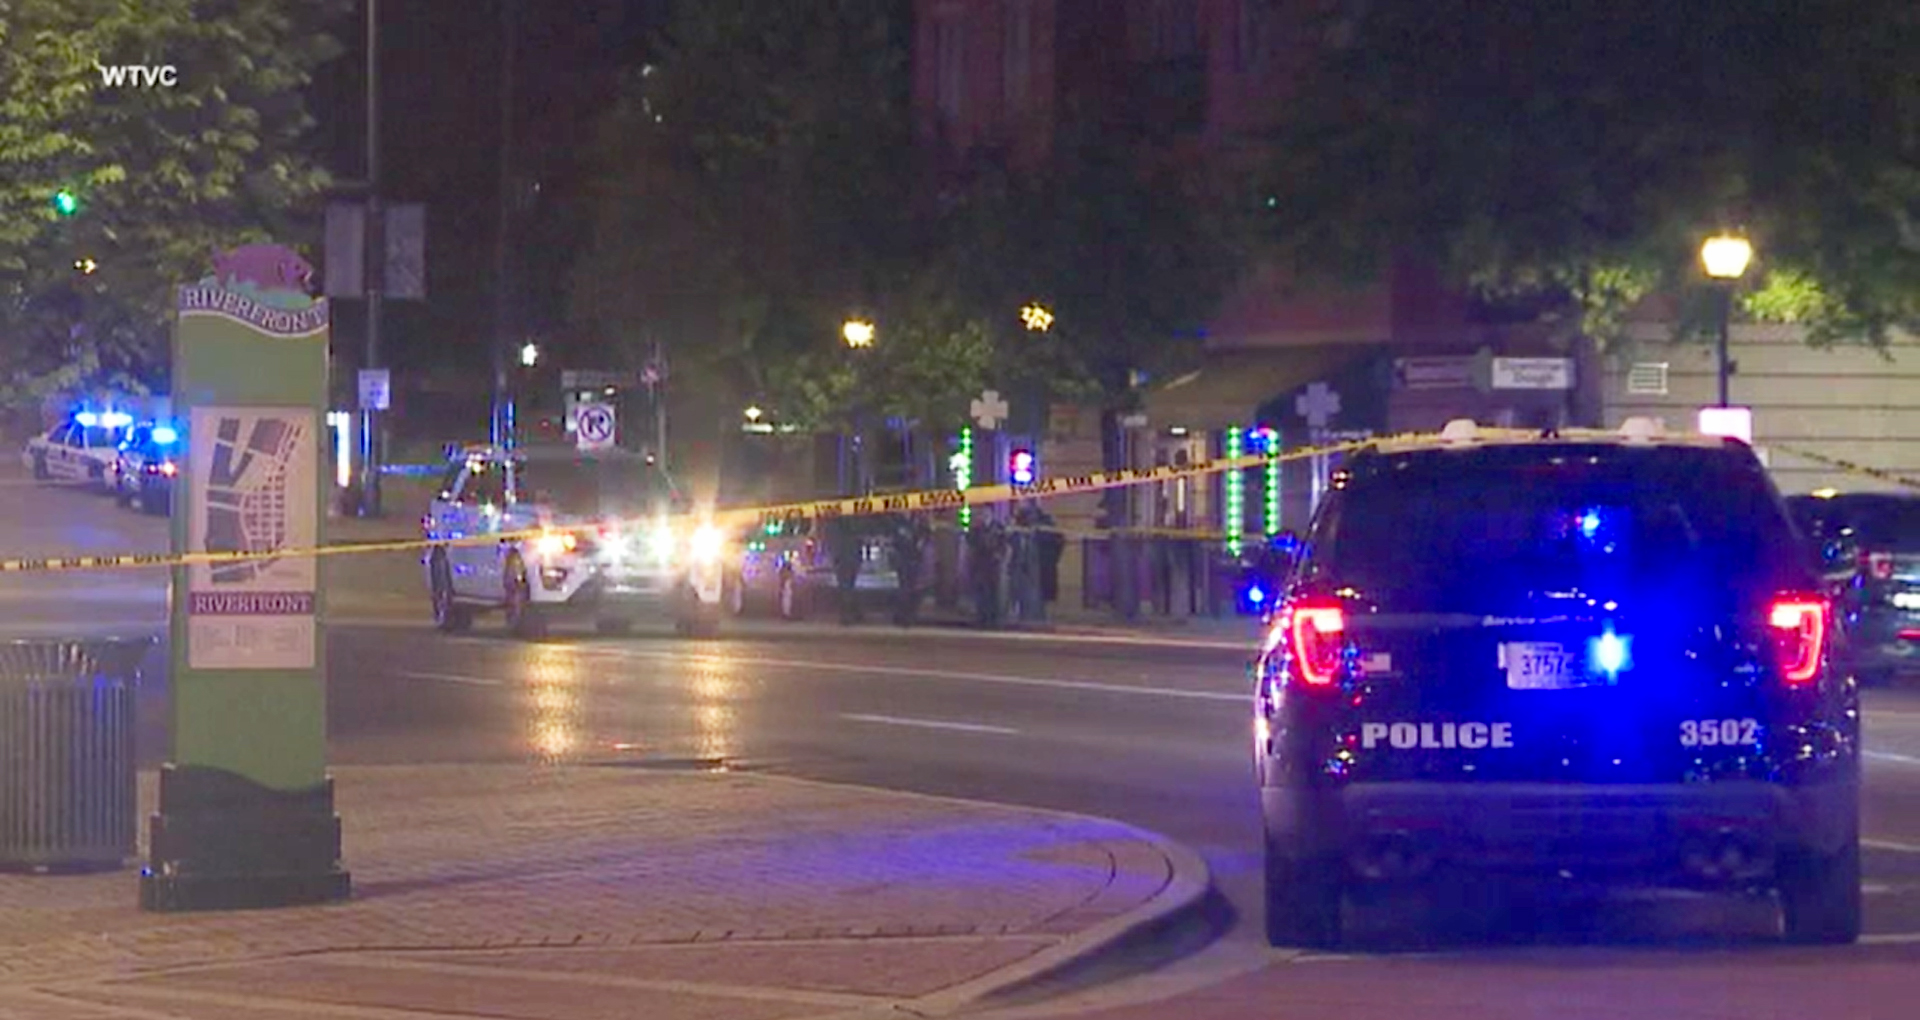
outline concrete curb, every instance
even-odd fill
[[[1026,958],[964,982],[921,997],[896,1001],[878,1009],[882,1013],[945,1017],[982,1004],[986,1000],[1038,982],[1080,964],[1139,933],[1164,924],[1185,913],[1199,909],[1214,887],[1210,869],[1199,853],[1159,833],[1102,816],[1021,805],[763,773],[755,777],[777,782],[857,789],[913,799],[974,807],[985,806],[1078,822],[1093,822],[1125,830],[1129,835],[1153,846],[1169,864],[1167,883],[1145,903],[1074,934]],[[845,1016],[872,1016],[876,1009],[865,1009]]]

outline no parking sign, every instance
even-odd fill
[[[616,430],[616,417],[614,407],[606,404],[585,404],[578,409],[575,431],[577,446],[581,451],[596,451],[613,447]]]

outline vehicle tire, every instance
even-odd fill
[[[470,629],[472,622],[472,609],[455,601],[450,568],[443,553],[436,552],[432,557],[429,570],[430,578],[430,594],[435,628],[444,633],[461,633]]]
[[[681,636],[699,639],[709,639],[717,636],[720,628],[720,606],[699,604],[688,591],[683,597],[682,603],[676,617],[676,632]]]
[[[745,617],[747,608],[747,602],[744,579],[736,576],[730,579],[725,588],[724,598],[728,613],[735,618]]]
[[[1338,947],[1342,936],[1343,865],[1338,857],[1293,856],[1269,837],[1265,850],[1265,920],[1268,943],[1274,947],[1328,949]]]
[[[1839,852],[1829,856],[1801,853],[1786,855],[1781,863],[1779,890],[1785,941],[1804,945],[1850,945],[1858,940],[1862,925],[1862,904],[1860,847],[1856,836]]]
[[[806,614],[806,607],[804,603],[804,594],[792,572],[781,573],[776,593],[776,606],[779,617],[784,620],[795,621],[803,619]]]
[[[35,480],[42,481],[51,480],[52,476],[44,453],[36,453],[33,459],[32,475]]]
[[[166,516],[170,514],[170,490],[164,494],[155,492],[148,487],[142,486],[138,492],[141,509],[148,514]]]
[[[633,621],[628,618],[610,617],[595,620],[595,629],[597,633],[610,636],[620,636],[628,634],[633,630]]]
[[[505,616],[508,629],[514,637],[524,640],[539,640],[547,635],[547,622],[541,608],[532,601],[530,581],[523,559],[516,555],[509,558],[505,572]]]

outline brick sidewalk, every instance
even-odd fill
[[[854,990],[845,1005],[926,995],[1072,945],[1087,930],[1196,892],[1180,874],[1181,852],[1136,829],[1101,820],[740,774],[667,774],[629,769],[498,766],[341,768],[335,773],[356,897],[349,903],[289,910],[206,914],[150,914],[136,909],[136,871],[79,877],[0,875],[0,1016],[105,1016],[78,1003],[198,1002],[181,1016],[216,1016],[220,1001],[246,1015],[273,1015],[290,1001],[460,1012],[460,988],[524,969],[518,983],[555,981],[555,972],[579,971],[563,999],[570,1004],[618,992],[633,1017],[680,1013],[664,999],[656,1012],[634,1000],[653,970],[659,995],[693,996],[690,1016],[767,1016],[768,997],[822,1011],[806,989]],[[298,975],[327,967],[358,976],[315,983]],[[761,964],[744,972],[736,962],[746,954],[759,954]],[[142,801],[150,811],[154,784],[147,776]],[[755,1002],[753,1011],[717,1007]]]

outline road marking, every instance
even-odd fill
[[[1920,845],[1877,839],[1862,838],[1861,846],[1871,849],[1920,854]]]
[[[912,667],[875,666],[843,663],[643,651],[633,649],[589,648],[576,646],[576,650],[586,654],[655,660],[687,660],[719,665],[755,666],[901,677],[909,677],[1116,694],[1244,703],[1251,703],[1247,694],[1104,683],[995,674],[934,670]]]
[[[501,686],[505,682],[499,679],[452,674],[417,672],[401,672],[397,675],[405,678],[477,686]]]
[[[981,724],[964,723],[917,719],[880,715],[843,713],[842,718],[853,721],[922,728],[1008,735],[1016,735],[1019,731],[1011,728]]]
[[[1869,759],[1892,762],[1905,765],[1920,765],[1920,757],[1889,752],[1867,751],[1863,754]]]

